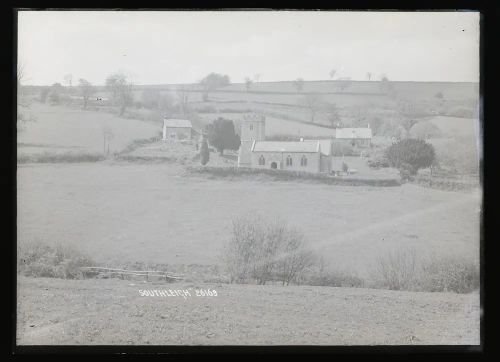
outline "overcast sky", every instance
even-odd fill
[[[377,80],[383,72],[392,80],[439,81],[479,81],[479,14],[471,12],[424,13],[350,12],[195,12],[70,11],[24,11],[19,13],[18,43],[19,61],[24,65],[26,76],[25,84],[41,85],[64,81],[63,76],[71,72],[75,83],[78,78],[84,78],[95,84],[103,84],[106,76],[115,71],[123,71],[137,84],[195,83],[210,72],[228,74],[232,82],[242,82],[245,77],[260,74],[260,81],[292,80],[301,77],[306,80],[329,79],[329,71],[337,69],[335,77],[349,77],[355,80],[366,80],[367,71]]]

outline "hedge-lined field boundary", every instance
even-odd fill
[[[208,175],[218,177],[239,177],[259,175],[265,175],[274,180],[282,181],[305,180],[310,180],[326,184],[352,186],[377,186],[382,187],[401,186],[400,180],[394,179],[375,179],[347,178],[330,176],[325,174],[316,174],[304,172],[279,170],[262,169],[239,167],[192,166],[187,168],[189,172]]]

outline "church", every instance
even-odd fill
[[[246,114],[241,122],[241,134],[240,132],[241,144],[238,156],[238,167],[261,168],[308,172],[313,173],[330,173],[332,169],[332,140],[318,140],[282,141],[265,141],[265,116],[257,114]]]

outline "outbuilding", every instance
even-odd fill
[[[164,119],[163,126],[163,140],[174,140],[192,139],[193,130],[191,122],[189,120],[181,119]]]

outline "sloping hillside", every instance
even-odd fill
[[[18,319],[17,344],[35,344],[110,345],[114,344],[195,345],[376,345],[436,344],[479,344],[479,297],[477,293],[465,295],[442,293],[420,293],[322,287],[286,287],[214,284],[210,285],[198,285],[186,283],[158,284],[117,280],[81,280],[33,279],[20,277],[18,289]],[[187,289],[192,296],[141,296],[139,290],[160,290]],[[195,289],[216,290],[217,296],[196,296]]]

